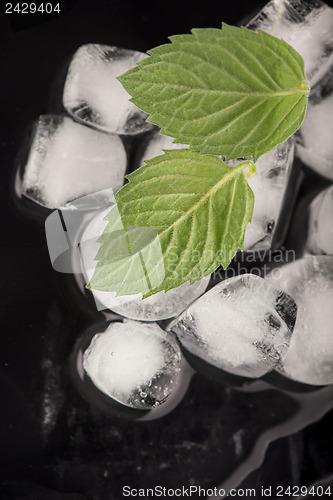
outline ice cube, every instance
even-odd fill
[[[285,198],[288,198],[288,185],[292,170],[294,150],[294,139],[290,138],[289,140],[278,146],[271,151],[261,156],[256,162],[257,174],[248,180],[249,184],[255,195],[255,201],[252,222],[248,225],[245,233],[244,250],[266,250],[270,248],[279,217]],[[233,166],[243,160],[227,162],[228,165]]]
[[[175,140],[171,137],[161,134],[157,133],[150,137],[149,141],[146,146],[143,152],[142,156],[141,165],[142,165],[144,161],[155,157],[163,154],[163,150],[180,149],[184,148],[188,148],[189,146],[184,144],[173,142]]]
[[[260,29],[279,38],[283,39],[288,43],[303,57],[305,65],[305,75],[312,85],[325,73],[331,64],[333,45],[333,9],[323,2],[319,0],[289,0],[271,0],[260,12],[256,17],[247,24],[248,29],[256,30]]]
[[[321,175],[333,180],[333,143],[332,139],[333,121],[333,60],[331,69],[321,81],[317,85],[312,88],[305,117],[301,127],[296,136],[297,140],[296,153],[303,163]]]
[[[252,274],[245,274],[221,282],[198,299],[183,312],[171,328],[185,348],[193,354],[218,367],[233,374],[253,378],[260,377],[281,363],[287,351],[296,315],[296,306],[292,298],[276,288],[262,278]]]
[[[23,175],[22,193],[29,198],[47,208],[57,208],[64,205],[69,201],[94,192],[110,188],[116,191],[123,185],[127,162],[126,153],[121,139],[116,135],[107,134],[94,130],[75,122],[70,118],[61,116],[43,115],[39,119]]]
[[[113,292],[107,292],[90,289],[97,303],[98,309],[109,309],[119,314],[131,319],[150,321],[162,320],[176,316],[185,309],[188,305],[205,291],[211,278],[207,276],[191,285],[186,283],[178,287],[167,292],[162,291],[152,296],[142,299],[142,294],[126,296],[118,296]],[[91,279],[97,264],[95,258],[101,244],[96,241],[103,232],[108,222],[104,218],[110,209],[99,211],[99,213],[89,222],[82,235],[80,246],[82,261],[82,269],[87,281]]]
[[[294,298],[297,304],[297,318],[289,349],[282,363],[278,368],[283,374],[292,379],[304,383],[316,385],[323,385],[333,383],[333,284],[333,257],[327,256],[306,256],[299,260],[288,264],[276,270],[267,276],[273,286],[280,287]]]
[[[90,345],[85,352],[83,366],[85,371],[97,388],[117,401],[131,407],[141,409],[150,409],[166,401],[176,385],[180,374],[181,356],[180,349],[173,335],[164,331],[155,323],[143,323],[132,321],[127,321],[123,323],[117,322],[112,322],[105,331],[94,336]]]
[[[152,128],[151,124],[144,122],[148,115],[142,111],[129,101],[129,95],[116,78],[134,66],[147,55],[143,53],[111,46],[94,44],[88,44],[80,47],[74,55],[69,68],[63,95],[63,104],[68,113],[78,120],[105,131],[123,134],[135,134]]]
[[[313,254],[322,254],[333,255],[333,186],[332,186],[322,191],[310,204],[309,210],[308,237],[306,247],[309,252]]]
[[[333,66],[333,9],[319,0],[309,0],[305,1],[295,0],[287,1],[283,0],[277,1],[273,0],[267,4],[257,16],[246,25],[253,30],[261,29],[287,41],[303,57],[305,66],[305,76],[309,81],[311,88],[309,103],[305,118],[297,137],[297,154],[305,164],[321,174],[333,179],[333,151],[331,137],[331,133],[333,122],[333,100],[327,93],[327,82],[332,86]],[[327,96],[318,101],[318,95],[323,89]]]

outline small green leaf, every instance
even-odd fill
[[[287,43],[259,30],[258,34],[245,28],[239,28],[223,24],[223,29],[193,29],[192,34],[171,36],[171,43],[150,50],[151,57],[140,61],[136,67],[130,70],[119,78],[125,89],[131,94],[133,103],[151,115],[150,121],[161,127],[163,134],[173,136],[177,142],[189,144],[192,150],[226,156],[227,160],[241,157],[252,156],[254,160],[284,141],[298,129],[304,118],[309,87],[305,79],[303,58]]]
[[[107,217],[109,222],[98,241],[102,243],[96,258],[98,262],[90,286],[98,290],[115,292],[119,295],[142,293],[147,296],[174,288],[188,281],[192,283],[211,273],[220,265],[227,267],[239,247],[243,247],[245,230],[252,217],[254,201],[254,195],[247,182],[246,175],[254,172],[254,166],[249,160],[233,168],[224,164],[217,156],[200,154],[183,149],[170,151],[149,161],[142,167],[128,176],[129,182],[115,196],[117,205],[111,209]]]

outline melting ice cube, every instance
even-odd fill
[[[117,322],[111,323],[104,332],[94,336],[90,345],[84,353],[84,369],[97,388],[117,401],[131,407],[141,409],[150,409],[164,402],[176,386],[180,373],[181,356],[180,349],[173,335],[164,331],[155,323],[143,323],[132,321],[127,321],[123,323]]]
[[[257,173],[255,176],[248,180],[249,184],[255,195],[255,201],[252,222],[248,225],[245,233],[244,250],[266,250],[270,248],[283,203],[289,199],[288,185],[292,170],[294,150],[294,138],[290,139],[259,158],[256,163]],[[231,167],[240,162],[240,160],[227,162]]]
[[[288,195],[287,189],[292,169],[294,153],[294,140],[290,139],[262,156],[256,161],[257,175],[248,180],[249,184],[253,191],[255,196],[255,201],[252,221],[246,229],[244,245],[244,250],[264,250],[270,248],[284,200],[287,201]]]
[[[332,54],[332,65],[329,72],[311,90],[306,113],[304,121],[300,129],[296,134],[297,142],[296,152],[303,163],[321,175],[333,180],[333,143],[332,139],[333,121],[333,52]]]
[[[333,179],[333,152],[331,136],[333,121],[333,101],[329,91],[332,87],[333,65],[333,9],[319,0],[308,0],[304,1],[296,0],[273,0],[267,4],[257,16],[246,25],[253,30],[261,29],[289,43],[304,59],[305,76],[309,81],[311,89],[307,112],[303,123],[297,135],[297,154],[305,164],[326,177]]]
[[[179,317],[172,329],[187,350],[211,364],[236,375],[254,378],[260,377],[281,363],[286,353],[295,321],[296,313],[296,305],[292,298],[260,277],[251,274],[247,274],[225,280],[214,287],[188,307]]]
[[[64,106],[68,113],[77,119],[105,131],[123,134],[135,134],[149,129],[153,126],[145,121],[148,115],[129,102],[129,95],[116,78],[134,66],[147,55],[143,53],[111,46],[94,44],[88,44],[80,47],[74,55],[70,65],[64,89],[63,98]]]
[[[163,291],[142,300],[142,294],[116,297],[114,292],[107,292],[95,290],[91,290],[96,301],[99,309],[109,309],[119,314],[131,319],[150,321],[154,321],[173,317],[178,315],[194,300],[202,294],[207,288],[210,278],[211,277],[207,276],[191,285],[186,283],[166,293]],[[101,244],[96,241],[103,232],[108,222],[104,218],[110,209],[106,209],[98,213],[87,226],[83,232],[80,245],[82,260],[82,270],[88,282],[91,278],[97,264],[95,258]],[[152,271],[156,274],[155,267]],[[149,275],[149,269],[147,271]]]
[[[309,208],[308,237],[306,247],[309,252],[313,254],[322,254],[333,255],[333,187],[331,186],[320,193],[312,202]]]
[[[60,116],[44,115],[39,118],[23,176],[22,193],[29,198],[47,208],[59,208],[69,201],[94,192],[112,187],[115,192],[123,185],[127,161],[126,154],[122,141],[117,135],[106,134],[89,128],[78,123],[67,117]]]
[[[262,9],[256,17],[247,24],[248,28],[254,30],[260,29],[279,38],[283,39],[293,47],[304,58],[306,78],[310,80],[310,84],[314,84],[328,69],[332,62],[333,38],[333,9],[319,0],[272,0]]]
[[[333,384],[333,273],[333,257],[327,256],[308,256],[284,266],[267,276],[274,286],[280,287],[292,296],[297,304],[297,317],[295,327],[288,352],[278,369],[284,374],[294,380],[315,385]]]

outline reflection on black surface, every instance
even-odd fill
[[[242,388],[225,387],[221,382],[195,374],[185,398],[172,412],[158,420],[146,422],[125,419],[111,412],[107,413],[81,398],[69,377],[69,359],[75,342],[78,323],[69,320],[71,315],[63,307],[54,303],[47,308],[45,318],[34,331],[35,339],[40,339],[40,359],[35,371],[35,380],[23,394],[9,383],[11,414],[17,417],[9,421],[16,439],[7,439],[6,448],[14,451],[13,455],[7,454],[5,466],[2,472],[5,482],[9,481],[7,491],[19,494],[20,482],[28,477],[41,486],[63,492],[89,493],[92,498],[103,499],[112,491],[112,498],[122,498],[122,487],[130,481],[131,487],[140,488],[162,484],[171,489],[181,484],[213,486],[226,482],[245,464],[249,473],[255,464],[260,465],[264,450],[269,442],[288,433],[288,420],[291,433],[299,432],[301,427],[321,416],[333,403],[332,388],[319,389],[311,393],[287,393],[263,381],[253,382]],[[327,456],[323,455],[320,470],[326,471],[331,457],[329,450]],[[302,462],[293,456],[301,475]],[[15,485],[10,480],[10,471],[15,471]],[[313,449],[311,458],[318,460]],[[277,477],[268,479],[272,485]],[[326,440],[323,432],[320,440]],[[310,407],[313,415],[308,416]],[[253,458],[254,448],[257,455]]]

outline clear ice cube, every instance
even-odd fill
[[[127,162],[126,152],[121,140],[118,136],[100,132],[75,122],[70,118],[62,116],[44,115],[39,118],[35,131],[29,155],[24,169],[22,185],[22,194],[43,206],[49,208],[58,208],[70,201],[88,194],[110,188],[116,191],[123,185]]]
[[[304,383],[316,385],[323,385],[333,383],[333,269],[333,257],[327,256],[306,256],[301,259],[283,266],[268,275],[266,280],[270,280],[273,286],[280,287],[294,298],[297,304],[297,318],[289,349],[281,364],[277,367],[279,371],[291,379]]]
[[[306,249],[311,253],[317,255],[322,254],[333,255],[333,186],[332,186],[320,192],[312,202],[309,207],[308,232],[308,236],[306,244]]]
[[[268,250],[271,246],[274,233],[284,200],[287,195],[287,188],[292,169],[294,153],[294,138],[290,139],[259,158],[256,163],[257,173],[254,177],[247,180],[255,196],[255,201],[252,222],[248,225],[245,233],[244,250]],[[226,163],[232,167],[241,161],[238,160]]]
[[[181,355],[179,346],[173,335],[164,331],[155,323],[143,323],[132,321],[125,321],[124,323],[116,322],[111,323],[105,331],[94,336],[89,347],[85,351],[83,364],[84,370],[97,388],[115,400],[129,407],[148,410],[165,402],[175,388],[180,375]]]
[[[305,164],[324,176],[333,179],[333,150],[331,136],[333,121],[333,100],[327,89],[332,87],[333,65],[333,9],[319,0],[289,0],[273,0],[267,4],[257,16],[247,24],[248,28],[255,30],[260,29],[283,39],[291,45],[304,59],[305,76],[309,81],[311,89],[308,106],[303,124],[296,135],[297,139],[296,153]]]
[[[109,309],[116,313],[131,319],[149,321],[155,321],[174,317],[181,313],[185,308],[205,291],[211,278],[207,276],[191,285],[186,283],[167,292],[162,291],[148,298],[142,299],[142,294],[122,296],[118,296],[113,292],[107,292],[90,289],[95,299],[98,309]],[[103,232],[108,222],[104,218],[110,209],[99,211],[99,213],[89,222],[84,231],[80,243],[80,248],[82,260],[82,270],[87,282],[91,279],[97,264],[95,258],[101,244],[96,241]]]
[[[296,136],[297,143],[296,148],[296,153],[303,163],[319,174],[329,179],[333,180],[333,143],[332,139],[333,121],[333,56],[330,70],[311,90],[306,113],[305,118]]]
[[[148,55],[143,53],[111,46],[94,44],[88,44],[80,47],[74,55],[69,68],[63,94],[63,104],[68,113],[78,120],[105,131],[121,134],[135,134],[152,128],[152,125],[144,120],[149,116],[129,101],[129,95],[116,78],[134,66]]]
[[[287,351],[296,315],[296,306],[292,298],[263,279],[253,274],[247,274],[225,280],[215,286],[192,304],[181,314],[171,328],[185,348],[193,354],[218,367],[233,374],[253,378],[260,377],[281,363]]]
[[[250,29],[255,31],[260,29],[279,38],[283,39],[288,43],[303,57],[305,65],[305,75],[312,85],[326,72],[331,64],[333,45],[333,9],[323,2],[319,0],[272,0],[261,10],[257,16],[246,25]]]

